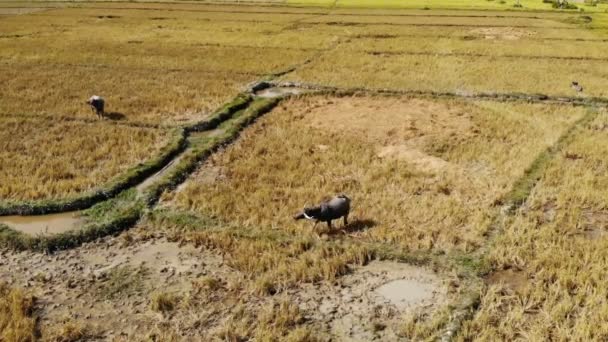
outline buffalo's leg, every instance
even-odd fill
[[[332,229],[332,224],[331,222],[333,221],[329,220],[327,222],[328,227],[331,232]]]
[[[344,215],[344,226],[347,226],[348,224],[348,214]]]

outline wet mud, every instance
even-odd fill
[[[67,231],[76,229],[82,226],[85,222],[84,218],[80,216],[79,212],[67,212],[65,213],[43,215],[21,216],[4,216],[0,217],[0,223],[4,224],[17,231],[34,236],[39,235],[45,235],[62,233]]]
[[[295,87],[272,87],[270,88],[263,89],[255,93],[256,97],[267,98],[275,98],[287,96],[292,95],[297,95],[305,93],[308,90],[304,89]]]

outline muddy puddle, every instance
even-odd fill
[[[69,212],[65,213],[43,215],[31,216],[6,216],[0,217],[0,223],[4,224],[15,230],[34,236],[39,235],[43,235],[56,234],[76,229],[80,227],[84,224],[85,220],[80,216],[78,212]]]
[[[254,94],[258,97],[265,98],[274,98],[292,95],[297,95],[305,93],[307,90],[302,88],[292,87],[270,87],[272,88],[267,88],[259,91]]]
[[[217,137],[222,135],[226,132],[225,129],[217,128],[216,129],[205,131],[198,133],[200,137],[208,138],[212,138]]]
[[[400,309],[404,309],[410,306],[433,298],[433,289],[427,284],[415,280],[407,279],[401,279],[389,282],[377,288],[375,292],[385,299],[391,304]]]
[[[369,341],[373,340],[392,341],[399,341],[403,339],[399,334],[400,327],[407,318],[417,314],[431,315],[448,303],[446,281],[427,269],[390,261],[375,261],[366,266],[358,268],[352,273],[343,277],[340,284],[317,287],[313,286],[298,293],[300,308],[312,314],[311,319],[324,322],[333,338],[340,341]]]
[[[149,177],[135,187],[138,194],[142,194],[144,191],[146,189],[160,179],[165,175],[171,170],[173,166],[178,165],[180,161],[184,155],[183,153],[176,157],[160,170],[153,175]]]

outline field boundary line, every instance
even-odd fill
[[[156,204],[163,192],[167,191],[171,191],[186,180],[188,176],[196,170],[209,156],[238,139],[242,130],[246,128],[262,116],[271,111],[284,99],[280,97],[279,98],[259,99],[252,99],[243,107],[233,114],[235,115],[239,111],[243,112],[242,116],[232,120],[225,120],[220,123],[231,124],[228,130],[223,134],[206,142],[201,150],[191,149],[191,155],[184,158],[183,162],[177,165],[175,170],[156,182],[150,189],[146,190],[144,194],[145,201],[148,207],[152,207]],[[220,125],[216,125],[208,127],[191,127],[190,132],[196,132],[207,131]]]
[[[483,41],[486,39],[482,36],[468,35],[459,36],[423,34],[418,35],[414,34],[400,34],[398,33],[394,34],[361,34],[349,37],[356,39],[366,39],[385,40],[401,38],[425,38],[444,39],[468,41],[478,40]],[[601,38],[597,39],[575,38],[549,37],[524,37],[526,38],[521,38],[517,41],[525,40],[540,41],[562,41],[583,42],[604,43],[608,42],[608,39],[603,39]]]
[[[325,22],[311,21],[313,22],[305,21],[301,21],[302,24],[324,25],[333,26],[402,26],[425,27],[456,27],[479,28],[515,28],[538,29],[553,29],[576,30],[581,30],[581,28],[574,26],[544,26],[522,25],[482,25],[460,24],[455,24],[411,23],[380,22],[364,22],[342,21],[331,21]]]
[[[356,52],[362,52],[370,55],[382,57],[401,56],[425,56],[448,57],[470,57],[493,58],[524,59],[537,60],[541,60],[545,59],[550,60],[564,60],[587,61],[608,61],[608,57],[593,57],[571,56],[561,56],[549,55],[545,56],[539,55],[512,55],[508,54],[498,55],[494,55],[478,53],[462,53],[458,52],[446,53],[435,52],[417,51],[391,51],[353,50]]]
[[[205,70],[170,68],[141,67],[133,66],[98,64],[61,63],[9,63],[0,58],[0,67],[47,67],[47,66],[60,68],[61,67],[91,68],[100,69],[117,69],[119,70],[124,69],[140,71],[153,71],[176,72],[184,72],[206,74],[232,75],[245,76],[250,76],[259,77],[265,75],[263,72],[257,73],[241,72],[228,70],[224,71],[220,70],[213,70],[209,69]]]
[[[384,88],[344,87],[333,86],[311,83],[305,83],[285,81],[271,83],[273,86],[284,87],[294,87],[313,90],[335,94],[339,96],[344,96],[360,94],[370,94],[394,96],[406,96],[425,97],[440,98],[444,97],[449,98],[459,98],[505,102],[510,102],[521,101],[533,103],[542,103],[559,104],[579,106],[598,105],[608,105],[608,98],[598,97],[584,97],[552,96],[541,94],[513,93],[496,93],[480,92],[476,93],[454,92],[440,92],[420,90],[394,89]]]
[[[62,115],[43,114],[23,113],[0,113],[0,119],[5,118],[22,118],[36,120],[51,120],[71,122],[76,122],[84,124],[105,124],[128,127],[148,129],[169,129],[182,127],[179,125],[172,125],[154,124],[134,121],[130,122],[117,120],[105,119],[101,120],[99,119],[79,117],[74,117]]]
[[[312,63],[319,59],[325,54],[329,53],[335,50],[343,43],[342,40],[343,36],[338,38],[333,42],[332,42],[328,48],[319,51],[307,59],[300,63],[298,63],[290,67],[285,70],[273,73],[268,75],[270,80],[274,80],[276,78],[281,77],[296,71],[300,68]]]

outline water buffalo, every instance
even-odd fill
[[[105,102],[103,98],[99,96],[95,95],[94,95],[90,97],[90,98],[86,103],[90,105],[92,110],[97,116],[101,118],[104,114],[104,110]]]
[[[344,225],[348,225],[348,217],[350,210],[350,204],[351,200],[345,195],[341,194],[328,201],[324,202],[317,206],[311,207],[305,207],[302,212],[299,213],[294,216],[294,220],[306,219],[311,220],[315,220],[315,227],[318,222],[326,222],[330,230],[332,227],[332,220],[338,219],[342,217],[344,218]]]

